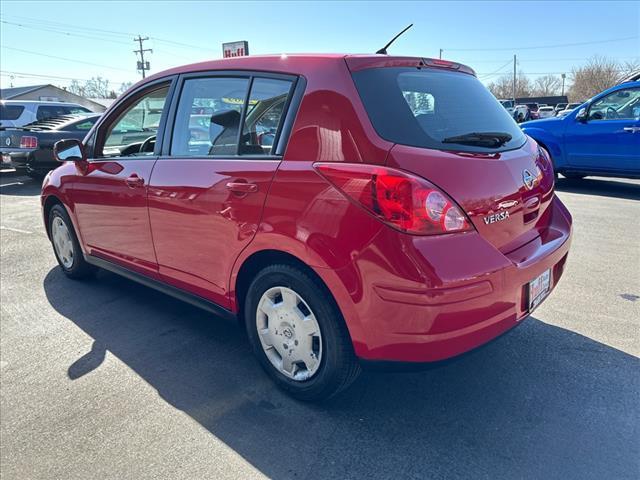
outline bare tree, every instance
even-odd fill
[[[78,80],[73,79],[67,90],[72,93],[81,96],[85,96],[85,90],[84,86],[79,83]]]
[[[488,85],[488,89],[498,98],[505,99],[510,99],[513,95],[513,75],[504,75],[494,82],[493,82]],[[521,71],[519,71],[516,78],[516,88],[515,97],[526,97],[531,96],[532,90],[532,86],[528,77]]]
[[[94,98],[108,98],[110,91],[109,84],[109,80],[99,76],[95,77],[85,83],[85,92],[87,97]]]
[[[620,80],[621,80],[635,73],[640,72],[640,61],[628,61],[620,65],[621,69],[620,76]]]
[[[550,96],[559,95],[562,82],[560,77],[553,75],[549,74],[544,76],[536,78],[533,85],[533,96]]]
[[[123,82],[120,87],[118,91],[118,94],[121,94],[127,91],[133,84],[133,82]]]
[[[568,92],[570,101],[575,102],[585,101],[600,92],[617,84],[621,76],[622,70],[621,65],[611,59],[600,56],[593,56],[585,66],[573,69],[570,77],[572,84]]]

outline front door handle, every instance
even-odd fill
[[[634,126],[630,126],[632,127],[624,127],[623,130],[628,132],[635,133],[640,132],[640,127]]]
[[[134,188],[139,187],[144,185],[144,179],[138,176],[138,175],[134,173],[129,176],[129,177],[125,179],[125,183],[131,188]]]
[[[258,185],[254,183],[242,182],[229,182],[225,185],[227,189],[235,193],[242,193],[244,194],[249,193],[253,193],[258,191]]]

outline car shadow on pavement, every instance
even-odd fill
[[[99,369],[107,350],[149,383],[166,402],[189,415],[268,477],[277,478],[564,478],[635,478],[640,464],[638,403],[640,386],[639,359],[578,334],[531,318],[492,344],[436,369],[409,373],[365,372],[350,390],[325,404],[311,405],[294,401],[275,388],[254,360],[241,328],[233,322],[217,319],[193,307],[109,273],[101,271],[95,281],[72,282],[56,267],[47,274],[43,286],[51,306],[95,339],[92,348],[69,367],[68,376],[73,380]]]
[[[17,196],[31,196],[40,195],[41,191],[42,181],[33,179],[23,175],[18,175],[11,173],[3,173],[0,176],[0,195]]]
[[[640,200],[640,182],[635,182],[631,180],[605,179],[600,177],[594,178],[587,177],[583,179],[577,179],[559,178],[556,182],[555,186],[556,190],[562,192],[587,194],[634,200]]]

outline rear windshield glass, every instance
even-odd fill
[[[14,120],[18,119],[24,110],[24,106],[14,105],[0,105],[0,120]]]
[[[381,68],[362,70],[353,74],[354,81],[375,129],[380,136],[392,142],[412,146],[445,150],[476,152],[495,152],[518,148],[524,144],[525,136],[506,110],[475,76],[463,73],[435,70],[421,70],[409,68]],[[486,132],[506,134],[510,139],[498,147],[491,147],[451,142],[451,137]]]

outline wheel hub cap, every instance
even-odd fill
[[[69,230],[61,217],[55,217],[52,223],[52,238],[55,251],[60,261],[63,265],[67,269],[72,267],[74,259],[74,253],[73,244]]]
[[[319,325],[314,314],[304,300],[292,289],[285,287],[273,287],[265,292],[259,301],[256,314],[256,325],[262,347],[270,362],[279,372],[296,381],[303,381],[312,377],[318,370],[322,356],[322,340]]]

